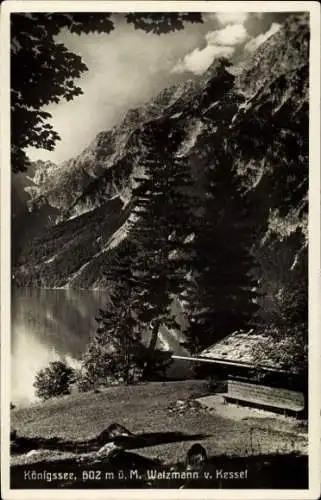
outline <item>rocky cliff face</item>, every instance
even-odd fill
[[[201,146],[216,133],[215,119],[217,106],[221,108],[229,97],[225,90],[233,84],[233,101],[226,117],[227,142],[226,147],[232,154],[234,171],[256,207],[254,214],[258,233],[257,254],[264,255],[276,244],[287,247],[287,267],[295,266],[295,261],[304,250],[306,242],[308,191],[308,145],[309,21],[307,15],[294,15],[250,57],[244,62],[242,71],[233,79],[233,68],[223,69],[217,61],[201,76],[164,90],[156,99],[142,107],[128,112],[122,123],[108,131],[99,133],[92,143],[76,158],[57,166],[41,162],[35,164],[26,185],[17,189],[24,198],[20,205],[29,209],[29,215],[22,210],[26,220],[32,221],[38,230],[24,235],[15,257],[14,266],[15,279],[18,284],[61,287],[103,288],[107,286],[103,273],[108,263],[110,251],[126,237],[131,209],[131,195],[135,177],[144,173],[144,159],[147,144],[150,151],[157,147],[151,140],[151,131],[157,128],[164,134],[163,146],[169,148],[175,142],[175,155],[185,160],[187,167],[194,169],[196,190],[206,152]],[[221,70],[220,87],[213,83]],[[19,202],[14,202],[14,211],[18,211]]]

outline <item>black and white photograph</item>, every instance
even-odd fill
[[[314,2],[219,2],[174,2],[92,2],[86,11],[86,2],[9,2],[3,2],[9,36],[7,92],[11,119],[2,127],[7,184],[1,193],[1,233],[7,227],[7,246],[2,246],[2,346],[5,351],[5,401],[2,446],[8,458],[7,496],[2,498],[49,498],[52,490],[67,495],[96,491],[135,490],[174,490],[184,498],[184,489],[206,490],[203,496],[250,491],[258,498],[267,490],[281,494],[291,491],[307,495],[316,484],[310,477],[317,464],[311,459],[321,440],[315,433],[319,411],[314,364],[320,357],[315,318],[320,306],[312,298],[319,276],[318,237],[320,229],[319,200],[313,201],[311,192],[320,196],[318,149],[319,112],[320,61],[312,55],[320,55],[320,7]]]

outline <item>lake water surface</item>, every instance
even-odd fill
[[[11,401],[16,404],[27,404],[35,400],[33,384],[36,373],[41,369],[47,367],[49,362],[59,359],[65,359],[70,365],[75,367],[79,366],[79,361],[86,347],[90,335],[95,332],[97,325],[95,318],[100,308],[104,308],[107,304],[106,291],[89,290],[22,288],[12,288],[11,326],[12,330],[11,343]],[[185,350],[180,345],[176,335],[167,331],[163,331],[161,337],[164,345],[177,354],[186,354]],[[176,363],[176,369],[183,366]]]
[[[99,308],[106,307],[106,292],[102,291],[70,290],[51,290],[35,288],[17,288],[12,290],[12,305],[11,309],[12,333],[11,342],[12,364],[12,383],[11,390],[13,402],[26,402],[34,399],[33,381],[36,373],[42,368],[46,367],[50,361],[64,358],[72,365],[76,366],[84,351],[90,335],[97,327],[95,319]]]

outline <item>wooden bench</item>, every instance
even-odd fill
[[[251,407],[263,409],[279,413],[288,414],[293,414],[297,417],[304,412],[304,398],[303,393],[293,390],[262,385],[260,383],[246,382],[241,380],[230,378],[228,380],[228,392],[223,395],[226,402],[240,404]]]

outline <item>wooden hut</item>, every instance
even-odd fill
[[[283,340],[277,341],[270,336],[257,334],[251,332],[235,332],[204,350],[197,356],[190,357],[184,356],[172,356],[176,359],[183,359],[199,363],[206,363],[212,366],[210,371],[213,376],[222,375],[227,381],[227,392],[222,395],[228,403],[235,403],[281,413],[298,416],[305,416],[307,409],[307,397],[306,381],[302,375],[288,369],[287,356],[287,342]],[[263,345],[272,345],[277,355],[270,359],[268,355],[258,358],[258,353]]]

